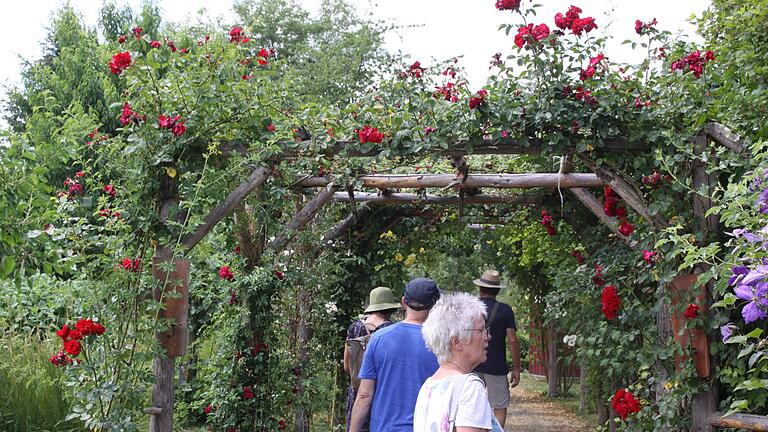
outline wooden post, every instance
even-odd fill
[[[559,375],[558,370],[558,357],[557,349],[558,351],[557,331],[554,324],[550,323],[547,327],[546,333],[547,335],[547,372],[548,390],[547,397],[556,397],[558,394]]]

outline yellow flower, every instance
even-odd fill
[[[672,382],[668,381],[664,384],[664,388],[667,390],[671,390],[673,387],[673,386]]]
[[[403,255],[399,252],[395,254],[394,259],[398,262],[402,261],[403,259]]]
[[[409,254],[406,259],[404,263],[405,266],[408,267],[412,266],[414,263],[416,258],[415,254]]]
[[[493,244],[493,240],[488,240],[485,242],[489,245],[492,245]]]
[[[383,233],[380,235],[380,239],[392,240],[396,239],[396,235],[390,230],[386,231],[388,232]]]
[[[424,254],[425,252],[425,250],[422,246],[419,250],[420,255],[421,254]]]

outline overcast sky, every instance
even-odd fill
[[[443,59],[464,55],[461,63],[467,70],[471,86],[479,88],[486,81],[490,57],[497,52],[508,54],[513,46],[513,38],[496,29],[503,23],[519,23],[519,17],[508,11],[500,12],[494,8],[495,0],[381,0],[374,2],[367,0],[350,0],[360,11],[405,27],[388,38],[387,47],[392,51],[399,50],[428,66],[432,58]],[[686,21],[693,15],[700,15],[710,4],[710,0],[649,0],[641,1],[619,0],[566,0],[539,0],[543,5],[532,22],[536,23],[545,22],[551,29],[555,28],[553,18],[556,12],[565,12],[572,3],[584,9],[582,16],[591,16],[595,18],[601,32],[609,32],[614,38],[614,44],[608,46],[607,55],[615,62],[633,62],[633,53],[620,42],[634,37],[634,19],[645,21],[657,18],[659,28],[694,36],[695,28]],[[21,62],[18,57],[35,59],[40,57],[40,43],[45,37],[47,25],[52,14],[64,4],[64,0],[32,0],[28,3],[5,0],[0,15],[0,59],[0,81],[6,85],[17,83]],[[202,8],[207,9],[206,15],[212,17],[221,16],[228,22],[234,21],[230,0],[161,0],[160,3],[165,21],[179,22],[187,19],[197,19],[197,12]],[[69,0],[70,4],[81,13],[87,25],[96,26],[96,14],[103,0]],[[319,0],[302,0],[302,4],[312,11],[316,10]],[[117,3],[130,5],[138,10],[141,0],[124,0]],[[530,0],[524,0],[524,5],[531,5]]]

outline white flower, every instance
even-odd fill
[[[338,308],[335,302],[328,302],[325,304],[325,308],[327,312],[327,313],[332,314],[338,311]]]
[[[475,246],[474,244],[474,249],[475,251],[479,251],[481,249],[481,245],[480,244],[476,244]]]
[[[575,335],[565,335],[563,338],[563,343],[567,344],[569,347],[573,347],[576,343],[577,335],[573,334]]]

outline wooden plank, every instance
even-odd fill
[[[589,173],[560,174],[555,173],[534,173],[530,174],[469,174],[464,182],[452,174],[391,174],[365,175],[358,178],[364,187],[383,189],[408,188],[412,189],[435,188],[457,188],[462,189],[495,188],[503,189],[510,188],[526,189],[531,188],[569,188],[578,187],[585,188],[602,186],[606,183],[595,174]],[[323,177],[310,177],[296,183],[301,187],[322,187],[328,184],[329,180]]]
[[[323,206],[332,200],[336,191],[337,187],[330,185],[321,190],[304,206],[295,214],[293,218],[284,228],[282,233],[269,244],[270,248],[276,251],[282,250],[293,238],[297,232],[309,223],[316,214],[321,210]]]
[[[517,204],[536,204],[541,202],[541,197],[536,195],[491,195],[487,194],[469,195],[462,198],[458,196],[445,196],[430,194],[425,195],[406,193],[388,193],[384,194],[356,191],[354,194],[354,200],[359,203],[400,205],[415,204],[456,205]],[[341,202],[352,202],[347,192],[337,192],[334,196],[334,201]]]
[[[716,122],[711,122],[704,125],[701,131],[718,143],[738,154],[744,153],[747,148],[745,144],[739,136],[723,125]]]
[[[627,244],[627,246],[636,251],[640,249],[637,242],[621,234],[618,228],[619,222],[615,217],[611,217],[606,215],[603,207],[597,199],[588,190],[581,188],[572,188],[568,190],[586,207],[606,226]]]
[[[185,236],[182,241],[182,245],[189,251],[210,232],[217,223],[227,216],[253,191],[263,184],[269,176],[271,170],[266,167],[256,167],[247,179],[230,192],[228,196],[214,208],[213,208],[205,218],[203,223],[197,226],[193,232]]]
[[[722,412],[713,412],[708,418],[709,425],[719,428],[730,428],[742,430],[768,432],[768,416],[763,416],[737,413],[724,417]]]

